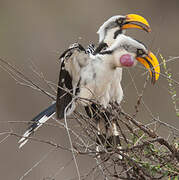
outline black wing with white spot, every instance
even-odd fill
[[[59,79],[57,93],[56,107],[57,117],[58,119],[62,119],[64,116],[65,108],[68,106],[67,112],[68,110],[69,112],[72,107],[72,103],[73,95],[72,95],[75,90],[73,88],[72,82],[72,78],[70,74],[66,68],[65,70],[65,62],[67,62],[72,55],[74,51],[74,50],[78,50],[79,52],[83,51],[83,52],[87,53],[87,49],[86,51],[80,44],[76,43],[72,45],[71,45],[68,50],[65,51],[60,57],[61,61],[62,59],[60,72]]]
[[[66,107],[72,100],[72,95],[71,95],[73,87],[72,86],[72,79],[69,73],[65,69],[65,61],[66,61],[70,58],[73,53],[73,49],[77,49],[86,53],[87,54],[93,53],[94,49],[94,45],[89,45],[86,50],[79,44],[75,43],[76,44],[72,44],[68,49],[64,51],[60,57],[60,59],[62,59],[60,74],[59,78],[58,89],[57,97],[61,97],[62,98],[57,98],[57,103],[55,102],[47,108],[41,112],[35,117],[31,120],[31,124],[27,129],[23,136],[19,141],[19,148],[20,148],[26,144],[28,140],[28,137],[32,135],[35,131],[52,117],[56,112],[56,107],[57,109],[57,116],[59,119],[63,118],[64,114],[64,111]],[[66,93],[67,91],[65,91],[60,87],[62,87],[65,86],[68,91],[71,93]],[[75,93],[78,93],[78,89],[77,87]]]

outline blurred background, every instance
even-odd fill
[[[130,30],[126,33],[143,42],[155,53],[161,62],[159,55],[160,52],[167,60],[171,57],[179,56],[179,20],[179,0],[168,1],[158,0],[109,0],[111,1],[103,0],[92,1],[84,0],[30,0],[26,1],[20,0],[0,0],[0,56],[16,66],[26,75],[36,82],[40,84],[39,80],[32,71],[31,67],[32,63],[37,67],[39,72],[42,72],[46,79],[56,84],[58,80],[59,70],[58,54],[62,52],[72,43],[78,41],[85,46],[92,42],[97,43],[98,39],[96,32],[100,25],[111,16],[116,15],[125,15],[131,13],[139,14],[145,17],[150,23],[152,30],[150,34],[137,30]],[[74,163],[70,161],[72,157],[70,153],[60,150],[56,150],[50,153],[52,147],[42,143],[31,141],[21,149],[18,149],[18,138],[10,136],[0,144],[0,179],[9,180],[19,179],[40,160],[44,158],[42,162],[24,177],[25,180],[40,180],[47,179],[54,176],[58,179],[69,179],[77,177]],[[51,100],[45,95],[30,88],[18,85],[7,73],[0,68],[0,132],[6,132],[11,128],[17,133],[22,134],[27,127],[27,124],[19,123],[15,123],[7,124],[7,121],[30,121],[37,114],[46,107],[51,104]],[[166,78],[160,77],[159,81],[153,87],[149,82],[143,97],[145,102],[156,117],[160,118],[161,121],[167,122],[176,127],[179,127],[179,120],[176,115],[168,89],[168,83]],[[136,90],[131,82],[131,78],[128,70],[124,70],[123,80],[122,82],[125,96],[122,106],[130,113],[135,112],[134,108],[138,96]],[[36,136],[69,147],[68,137],[65,130],[54,127],[50,127],[44,126],[37,131]],[[139,94],[141,92],[146,76],[141,68],[131,68],[130,73],[134,78]],[[88,157],[83,156],[78,158],[79,166],[81,174],[87,173],[94,165],[94,161]],[[179,78],[178,70],[179,66],[178,59],[167,63],[168,68],[172,71],[172,77],[177,81]],[[141,109],[137,119],[150,119],[149,115]],[[7,135],[1,135],[1,141]],[[164,137],[168,135],[163,132]],[[178,90],[177,84],[175,89]],[[164,72],[162,67],[162,74]]]

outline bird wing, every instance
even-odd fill
[[[61,64],[60,72],[59,77],[57,93],[56,106],[57,117],[58,119],[62,119],[64,117],[65,109],[68,115],[72,113],[75,107],[75,104],[72,102],[73,98],[73,94],[74,96],[77,90],[77,84],[75,88],[74,82],[74,79],[77,79],[79,83],[80,78],[78,74],[74,74],[75,70],[75,66],[69,67],[71,68],[66,67],[66,64],[70,64],[73,59],[74,61],[75,56],[74,52],[78,51],[76,52],[82,53],[80,52],[86,53],[86,51],[80,44],[77,43],[73,44],[60,56]]]
[[[27,129],[23,135],[23,136],[19,141],[19,148],[23,147],[27,142],[29,140],[28,137],[32,135],[35,131],[51,118],[56,112],[56,108],[57,110],[57,116],[59,119],[63,118],[65,109],[70,103],[72,100],[73,89],[72,78],[69,72],[65,68],[65,62],[70,61],[70,58],[73,54],[75,49],[76,50],[80,52],[84,52],[87,54],[91,54],[93,53],[95,48],[93,44],[88,45],[87,49],[85,50],[80,44],[76,43],[73,43],[68,49],[64,51],[60,57],[61,61],[61,66],[59,78],[57,94],[58,95],[56,96],[61,98],[57,98],[57,102],[55,102],[51,105],[41,112],[31,120],[31,124]],[[75,95],[79,90],[78,88],[80,81],[78,81],[75,91]],[[66,90],[62,89],[63,85],[65,86]],[[69,108],[74,109],[70,105]],[[66,92],[70,91],[69,92],[69,93]]]
[[[66,61],[70,58],[73,53],[72,50],[77,49],[82,51],[86,51],[85,50],[82,46],[75,43],[76,44],[72,44],[68,49],[64,51],[60,57],[61,61],[62,60],[58,86],[58,92],[57,95],[63,98],[57,99],[57,103],[56,102],[55,102],[47,108],[41,112],[35,117],[31,120],[31,124],[27,129],[23,135],[23,136],[19,141],[19,148],[23,147],[27,142],[29,140],[28,137],[32,135],[35,131],[43,125],[43,123],[47,122],[56,112],[56,110],[57,104],[60,105],[59,112],[62,114],[62,112],[64,112],[64,108],[61,107],[66,107],[72,99],[72,97],[70,93],[65,94],[66,91],[59,87],[62,87],[63,83],[62,79],[63,80],[64,78],[64,84],[67,89],[70,90],[72,89],[72,80],[70,74],[64,69],[63,68],[65,65],[65,61]],[[60,118],[62,118],[62,116],[61,114]]]

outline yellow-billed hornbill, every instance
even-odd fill
[[[144,65],[150,72],[152,84],[153,83],[158,80],[160,71],[160,67],[157,59],[154,54],[147,49],[144,44],[141,43],[128,36],[120,35],[110,47],[100,52],[96,55],[92,56],[88,64],[83,69],[82,67],[79,86],[80,91],[77,97],[82,99],[83,106],[90,108],[89,104],[91,104],[89,100],[95,100],[106,109],[111,101],[111,94],[114,88],[117,92],[113,98],[114,101],[122,100],[123,96],[121,85],[118,84],[121,82],[111,84],[116,76],[116,71],[118,68],[131,67],[135,66],[138,61]],[[97,111],[98,107],[96,107],[92,102],[92,113],[88,112],[89,116],[94,117],[97,121],[98,129],[101,141],[106,141],[106,130],[110,129],[112,132],[110,136],[114,136],[112,141],[114,140],[115,144],[120,142],[118,135],[119,135],[115,122],[111,122],[111,127],[106,129],[104,120],[106,120],[105,116],[109,117],[109,113],[100,113],[101,110]],[[104,118],[103,123],[101,120],[103,116]],[[101,115],[98,118],[98,112]],[[87,99],[87,101],[84,100]]]
[[[113,16],[103,23],[98,30],[97,33],[99,36],[99,44],[94,53],[92,54],[95,54],[99,52],[103,49],[111,46],[115,40],[118,36],[118,35],[125,34],[127,28],[128,29],[134,29],[134,28],[143,30],[147,32],[150,32],[151,30],[150,26],[146,19],[139,15],[135,14],[130,14],[123,16],[124,15],[119,15]]]
[[[57,117],[60,119],[64,117],[64,111],[67,107],[67,115],[71,114],[75,108],[75,104],[72,100],[74,96],[76,96],[79,90],[81,76],[80,74],[82,69],[89,64],[91,60],[93,61],[98,54],[101,56],[100,52],[103,53],[107,47],[110,47],[116,39],[118,37],[122,34],[125,33],[125,29],[132,28],[136,28],[144,30],[148,32],[151,31],[148,22],[141,16],[133,14],[130,14],[125,16],[116,16],[112,17],[108,20],[100,27],[98,31],[99,37],[99,43],[98,47],[94,50],[93,46],[89,46],[86,51],[80,44],[74,44],[62,54],[60,58],[61,60],[61,67],[58,86],[57,101],[49,107],[42,112],[32,120],[32,124],[27,130],[24,134],[24,138],[21,138],[19,142],[21,147],[29,140],[25,137],[29,136],[36,130],[44,123],[49,119],[57,112]],[[116,74],[121,74],[118,78],[120,81],[118,83],[120,88],[120,82],[122,77],[122,70]],[[112,92],[111,94],[112,100],[119,96]],[[114,91],[118,94],[122,94],[122,87],[121,89],[121,93],[119,89]],[[118,104],[123,99],[120,97],[122,99],[117,99]],[[66,67],[66,64],[70,64],[70,67]],[[77,57],[79,58],[78,63],[76,62]],[[116,83],[117,82],[113,82],[111,85]],[[116,97],[112,96],[115,94]]]

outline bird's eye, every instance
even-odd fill
[[[141,56],[145,54],[145,52],[141,49],[137,49],[137,56]]]
[[[118,24],[122,24],[123,23],[123,19],[121,18],[117,20]]]

